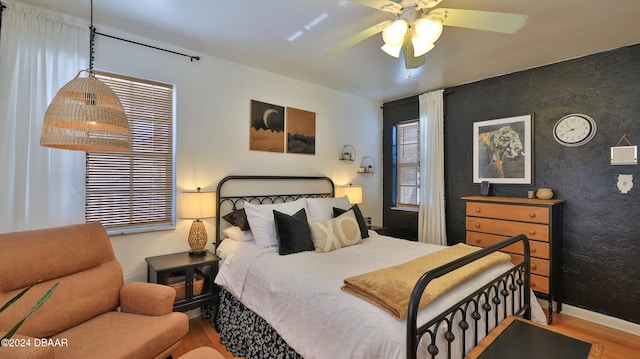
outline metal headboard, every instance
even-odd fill
[[[333,197],[335,189],[333,181],[329,177],[321,176],[270,176],[232,175],[224,178],[219,182],[216,190],[217,194],[216,237],[216,246],[222,241],[221,235],[223,228],[222,216],[243,207],[244,201],[260,204],[268,204],[289,202],[302,198],[320,198]],[[303,188],[309,188],[313,189],[308,192]],[[262,189],[267,185],[268,189]],[[264,187],[259,187],[261,183]]]

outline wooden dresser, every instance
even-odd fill
[[[549,302],[549,312],[548,322],[552,322],[553,304],[555,300],[557,312],[560,312],[563,298],[562,271],[562,205],[565,201],[553,199],[548,200],[506,197],[478,196],[467,196],[462,198],[466,203],[466,243],[474,246],[486,247],[512,236],[523,234],[527,236],[530,244],[531,264],[531,287],[538,297],[545,299]],[[506,247],[504,251],[511,255],[513,263],[522,261],[523,248],[521,244]]]

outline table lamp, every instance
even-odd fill
[[[196,192],[187,192],[183,193],[183,199],[182,214],[181,218],[190,219],[194,219],[189,232],[188,240],[191,250],[188,254],[193,255],[204,255],[206,252],[205,247],[208,239],[204,223],[201,219],[215,217],[216,213],[216,208],[215,204],[216,196],[216,192],[202,192],[199,186]]]
[[[335,196],[338,197],[347,196],[350,204],[363,204],[363,195],[362,186],[352,186],[351,184],[348,186],[342,186],[336,188]]]

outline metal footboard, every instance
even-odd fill
[[[454,353],[462,359],[487,334],[509,315],[523,315],[527,320],[531,317],[530,300],[530,252],[528,238],[523,235],[518,235],[426,272],[415,285],[409,301],[407,320],[406,347],[408,359],[416,359],[421,345],[432,358],[453,358]],[[449,308],[438,316],[421,325],[417,325],[418,306],[424,290],[431,281],[476,260],[518,242],[523,242],[524,252],[524,260],[492,281]]]

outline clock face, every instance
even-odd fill
[[[597,129],[595,121],[589,116],[582,114],[572,114],[564,117],[557,121],[553,130],[553,134],[556,141],[565,146],[572,147],[576,147],[584,144],[590,141],[595,135]]]

